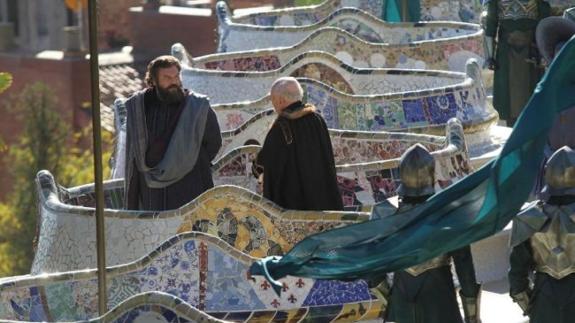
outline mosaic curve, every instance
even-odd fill
[[[347,131],[330,129],[330,131],[336,165],[343,165],[338,167],[339,184],[345,207],[350,210],[369,210],[373,204],[378,202],[385,198],[395,194],[397,170],[390,164],[390,160],[399,158],[404,151],[412,145],[419,142],[427,146],[430,151],[435,151],[445,146],[449,147],[450,143],[443,137],[406,133],[370,132]],[[274,119],[273,111],[269,110],[255,116],[241,128],[223,133],[222,157],[214,163],[213,170],[214,185],[236,185],[259,193],[259,188],[256,180],[251,173],[251,166],[259,151],[259,144],[263,142],[267,131]],[[463,131],[448,125],[447,130],[448,139],[456,134],[461,137],[463,143]],[[454,175],[437,175],[438,183],[450,183]],[[459,144],[459,151],[464,151],[461,161],[465,160],[464,166],[470,161],[464,144]],[[114,173],[123,178],[123,171],[114,169]],[[440,169],[455,169],[448,165]],[[123,146],[116,149],[121,151]],[[256,146],[244,146],[250,144]]]
[[[456,88],[438,89],[422,93],[404,93],[397,95],[350,96],[334,90],[318,82],[302,78],[301,82],[307,93],[307,101],[316,104],[331,129],[338,128],[351,129],[355,131],[384,131],[407,130],[411,132],[443,133],[446,120],[451,117],[457,117],[462,120],[467,133],[476,138],[480,135],[489,137],[490,126],[497,118],[497,113],[486,104],[483,88],[479,87],[474,90],[463,87],[458,92]],[[213,106],[220,120],[220,125],[223,129],[237,127],[232,130],[222,132],[223,144],[220,156],[237,147],[253,144],[260,145],[276,115],[270,108],[269,98],[263,98],[257,101]],[[116,103],[116,120],[120,120],[116,133],[118,137],[114,165],[123,165],[125,128],[125,107],[119,99]],[[493,145],[488,137],[481,140],[475,140],[469,150],[475,152],[484,152],[488,147],[490,151],[498,148],[500,144]],[[470,62],[467,74],[474,84],[482,85],[478,65]],[[113,168],[114,179],[123,177],[123,169]],[[341,142],[341,148],[334,144],[334,150],[345,152],[347,142]],[[371,156],[358,156],[354,162],[370,161]],[[424,99],[418,99],[416,95],[423,95]],[[336,152],[336,160],[340,159]],[[342,159],[346,163],[351,161]],[[416,97],[406,96],[412,94]],[[258,113],[257,111],[268,109]]]
[[[444,187],[470,172],[469,159],[460,122],[454,120],[446,128],[446,139],[423,135],[399,133],[366,133],[339,131],[331,130],[337,168],[338,182],[344,204],[348,210],[368,210],[376,203],[396,194],[395,190],[398,180],[397,162],[402,153],[409,147],[418,142],[427,146],[436,158],[438,187]],[[259,146],[247,146],[233,149],[215,164],[213,170],[214,184],[219,185],[236,185],[258,192],[257,180],[251,175],[251,165],[259,150]],[[357,163],[350,163],[354,158]],[[453,164],[452,158],[458,162]]]
[[[484,59],[483,33],[479,32],[467,35],[424,40],[419,41],[416,36],[404,36],[405,39],[411,38],[412,42],[399,44],[389,43],[376,43],[368,42],[340,28],[324,27],[315,31],[295,45],[281,48],[250,50],[237,52],[213,54],[192,58],[181,43],[173,44],[171,51],[172,55],[179,58],[185,65],[200,69],[235,71],[267,71],[277,69],[286,64],[298,54],[310,51],[323,51],[334,55],[350,66],[361,68],[405,68],[464,71],[467,60],[474,57],[482,66]],[[407,27],[403,29],[406,34],[411,33],[411,28]]]
[[[366,282],[361,280],[346,282],[293,277],[289,276],[281,280],[284,286],[281,296],[276,295],[264,277],[246,277],[249,266],[258,259],[239,252],[219,237],[199,232],[187,232],[169,238],[148,254],[133,262],[107,268],[108,308],[112,308],[138,294],[155,291],[173,295],[199,310],[217,318],[224,318],[230,321],[245,321],[256,312],[261,315],[273,314],[285,317],[296,316],[312,320],[330,321],[353,313],[347,312],[357,307],[364,308],[359,320],[371,319],[382,316],[386,302],[378,293],[371,293]],[[79,271],[11,279],[0,284],[0,320],[37,321],[65,321],[88,320],[97,317],[97,270]],[[122,317],[129,319],[130,312]]]
[[[374,157],[375,161],[352,164],[337,164],[336,169],[338,177],[338,183],[343,202],[347,210],[362,210],[369,211],[373,205],[396,194],[396,188],[399,182],[398,169],[399,158],[405,149],[418,142],[422,143],[430,149],[436,161],[436,187],[440,189],[463,177],[472,171],[461,124],[457,119],[451,119],[446,128],[446,136],[441,150],[436,140],[432,143],[422,135],[402,136],[406,134],[388,134],[392,138],[402,138],[403,143],[394,139],[381,146],[373,143],[361,143],[361,134],[341,132],[339,139],[346,141],[346,145],[342,147],[345,151],[334,150],[340,157],[346,158],[346,151],[362,152],[366,155],[376,156],[381,153],[386,154],[386,159]],[[258,192],[257,180],[251,175],[251,165],[259,150],[259,146],[245,146],[233,150],[220,160],[214,168],[214,181],[215,185],[229,184],[241,186]],[[365,133],[363,138],[369,140],[373,138],[374,133]],[[381,138],[385,134],[377,134]]]
[[[218,53],[277,47],[293,46],[320,28],[329,26],[343,29],[366,41],[377,43],[406,44],[411,42],[458,36],[464,36],[483,33],[480,25],[461,22],[450,22],[446,21],[436,22],[396,23],[387,23],[360,9],[354,8],[344,8],[336,10],[322,20],[310,25],[302,26],[265,26],[234,23],[231,18],[229,9],[225,1],[218,1],[216,5],[216,13],[218,17]]]
[[[407,148],[417,142],[424,144],[431,150],[437,150],[445,144],[445,137],[404,132],[370,131],[359,131],[351,130],[329,129],[330,136],[336,165],[360,163],[399,157]],[[268,130],[274,122],[276,115],[274,111],[270,109],[256,115],[240,127],[232,131],[222,132],[223,145],[220,151],[222,157],[229,152],[242,146],[249,145],[261,145],[264,141]]]
[[[246,189],[235,186],[220,186],[213,188],[179,209],[160,212],[122,210],[123,192],[123,180],[111,180],[104,183],[106,208],[104,212],[106,227],[107,264],[115,265],[132,261],[152,251],[164,240],[178,233],[193,229],[213,234],[231,243],[239,250],[258,256],[280,253],[291,248],[293,244],[313,233],[366,220],[369,214],[358,212],[330,212],[285,210]],[[49,172],[42,171],[36,176],[40,200],[40,212],[38,244],[31,272],[35,274],[96,268],[95,234],[93,228],[95,199],[93,184],[67,189],[58,186]]]
[[[427,90],[421,90],[381,94],[359,95],[346,94],[318,81],[310,79],[298,79],[304,89],[306,102],[314,104],[326,121],[328,128],[361,131],[389,131],[406,130],[410,132],[423,132],[443,135],[445,122],[450,118],[456,117],[462,121],[467,134],[469,129],[484,130],[497,121],[498,115],[488,102],[477,62],[471,61],[467,66],[466,76],[458,73],[428,71],[423,74],[432,76],[439,72],[441,76],[450,77],[456,85],[432,88],[431,84]],[[221,129],[239,131],[248,127],[248,123],[254,123],[253,116],[272,107],[270,99],[266,96],[257,100],[228,104],[212,105],[217,114]],[[383,73],[384,70],[369,70]],[[364,80],[369,81],[369,74]],[[388,74],[393,70],[385,70]],[[265,91],[262,83],[262,92]],[[273,82],[271,77],[269,83]]]
[[[468,79],[465,73],[444,71],[433,71],[408,69],[366,68],[355,68],[344,63],[333,55],[318,51],[311,51],[296,56],[287,64],[276,70],[259,72],[247,72],[208,70],[183,66],[181,73],[183,87],[208,96],[212,104],[227,104],[239,102],[256,100],[268,94],[272,83],[279,77],[288,76],[313,79],[324,83],[336,90],[351,95],[366,95],[389,94],[402,92],[407,95],[432,90],[446,90],[464,86],[481,86],[479,82],[475,83]]]
[[[270,26],[299,26],[312,24],[323,19],[336,10],[345,7],[352,7],[361,9],[377,17],[381,17],[384,4],[384,0],[328,0],[317,5],[311,6],[269,10],[250,14],[231,16],[232,21],[239,24],[248,24]],[[420,0],[421,12],[421,20],[463,21],[466,22],[478,22],[481,9],[476,1],[470,0],[455,1],[443,0]],[[567,0],[553,0],[556,1],[569,1]]]
[[[139,293],[127,299],[113,308],[103,316],[89,320],[88,323],[118,323],[137,322],[160,323],[222,323],[231,322],[218,319],[198,310],[194,307],[180,298],[171,294],[155,291]]]
[[[281,253],[309,234],[364,219],[365,214],[340,212],[334,213],[291,211],[283,210],[248,190],[233,186],[219,186],[205,193],[187,205],[177,210],[161,212],[129,211],[121,210],[124,196],[122,179],[105,182],[105,191],[107,233],[108,263],[115,264],[135,259],[150,250],[168,236],[189,230],[203,231],[217,235],[242,251],[257,256]],[[39,173],[37,180],[40,199],[40,226],[37,251],[32,270],[36,273],[88,268],[95,266],[95,238],[92,226],[95,201],[93,184],[69,189],[60,188],[49,173],[44,171]],[[373,204],[394,195],[398,179],[397,168],[398,158],[379,161],[337,166],[338,180],[343,199],[348,209],[369,211]],[[472,171],[460,123],[455,121],[448,123],[447,139],[444,148],[437,150],[437,142],[428,142],[437,163],[436,172],[437,188],[445,187]],[[250,164],[260,147],[246,146],[229,153],[214,165],[214,183],[219,184],[233,184],[256,190],[257,184],[250,172]],[[391,154],[400,154],[400,145],[390,150]]]
[[[389,159],[398,157],[411,145],[417,141],[427,145],[431,151],[443,146],[445,141],[443,137],[428,135],[379,131],[361,131],[329,129],[336,164],[347,164]],[[264,142],[267,132],[276,118],[276,114],[273,109],[268,109],[254,115],[248,120],[235,129],[221,132],[222,146],[216,158],[220,158],[239,147],[249,145],[260,145]],[[124,153],[125,124],[118,124],[116,128],[116,136],[122,139],[116,140],[115,150],[122,153],[116,153],[112,165],[113,178],[124,178],[123,169],[115,165],[124,165],[124,156],[119,155]],[[117,114],[125,115],[125,104],[116,106]],[[125,118],[120,122],[125,122]]]

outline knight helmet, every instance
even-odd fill
[[[401,183],[399,186],[397,191],[400,196],[406,196],[415,197],[431,195],[435,192],[434,186],[435,182],[435,163],[434,159],[428,150],[422,145],[418,143],[407,149],[401,158],[399,168]]]
[[[547,193],[551,196],[571,195],[575,195],[575,151],[567,146],[563,146],[554,153],[547,162],[545,166],[545,173],[544,177],[545,181],[545,185],[543,191]]]

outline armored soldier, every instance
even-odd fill
[[[399,323],[454,323],[463,322],[457,302],[455,288],[451,271],[451,261],[453,260],[461,287],[460,294],[465,315],[465,323],[479,322],[479,306],[480,286],[476,281],[472,256],[469,246],[463,248],[435,258],[415,266],[394,273],[387,314],[387,320]],[[435,175],[435,161],[426,148],[420,144],[416,144],[407,150],[402,157],[399,168],[401,183],[398,189],[400,199],[398,212],[422,203],[429,197],[434,194]],[[393,212],[387,216],[396,216]]]
[[[563,323],[572,322],[575,317],[575,257],[575,151],[566,146],[554,153],[546,164],[545,171],[545,185],[543,189],[551,197],[545,202],[538,201],[517,215],[514,220],[511,241],[512,251],[510,257],[511,268],[509,272],[510,296],[522,309],[525,315],[529,315],[531,323]],[[534,273],[533,286],[528,278]]]
[[[506,120],[508,125],[513,125],[532,93],[536,85],[543,73],[543,69],[539,65],[539,59],[535,44],[535,29],[538,21],[550,15],[550,6],[545,0],[487,0],[484,4],[483,23],[485,30],[487,55],[486,66],[495,71],[493,90],[493,105],[500,114],[500,118]]]

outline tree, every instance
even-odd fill
[[[52,90],[42,83],[35,83],[24,88],[21,93],[10,99],[10,109],[23,120],[24,126],[19,142],[8,146],[7,164],[14,179],[14,187],[5,203],[0,205],[0,277],[29,273],[34,254],[33,245],[37,223],[37,196],[35,178],[38,170],[48,169],[62,185],[69,186],[93,182],[92,157],[91,151],[79,148],[78,143],[83,141],[89,133],[89,129],[69,136],[71,129],[56,109],[57,102]],[[112,142],[109,134],[104,138],[104,142]]]
[[[3,92],[11,85],[12,81],[12,77],[10,74],[2,72],[0,72],[0,94]]]

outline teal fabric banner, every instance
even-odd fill
[[[401,22],[401,17],[399,9],[397,6],[396,0],[386,0],[383,2],[384,8],[383,17],[381,18],[385,21],[390,22]]]
[[[383,8],[382,19],[388,22],[402,22],[402,5],[403,1],[407,1],[407,7],[408,11],[407,15],[408,19],[408,22],[417,22],[420,20],[421,14],[420,0],[384,0],[383,3]]]
[[[498,157],[467,177],[431,197],[423,204],[400,214],[311,235],[297,244],[284,257],[269,257],[254,263],[250,269],[251,275],[265,275],[279,294],[281,286],[276,280],[287,275],[324,279],[352,280],[357,279],[374,279],[385,272],[391,272],[415,265],[447,252],[457,249],[494,234],[504,228],[517,213],[530,194],[543,158],[543,149],[551,126],[557,114],[575,105],[575,36],[563,48],[537,87]]]

